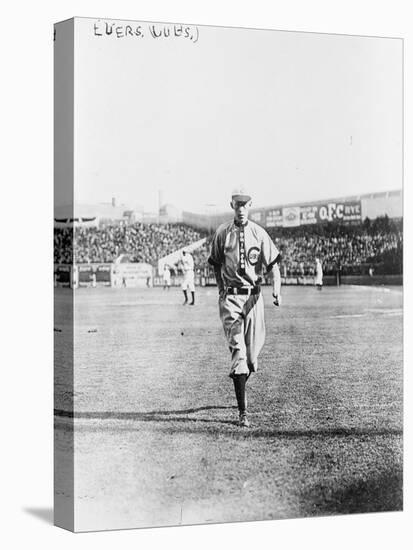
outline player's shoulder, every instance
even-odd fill
[[[234,221],[233,220],[229,220],[220,224],[217,228],[215,232],[215,235],[220,235],[220,234],[228,232],[232,227],[234,225]]]
[[[260,225],[250,220],[249,219],[248,224],[250,226],[250,230],[256,235],[262,238],[265,237],[269,238],[269,235],[267,231]]]
[[[251,228],[252,229],[259,232],[261,231],[265,231],[264,228],[255,222],[251,220],[248,220],[248,224]]]

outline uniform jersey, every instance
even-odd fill
[[[196,291],[195,290],[194,279],[194,261],[192,255],[188,253],[184,254],[186,255],[182,255],[181,263],[183,272],[183,280],[181,286],[182,290],[188,290],[192,292]]]
[[[169,267],[165,266],[164,268],[163,275],[163,279],[165,283],[170,284],[171,280],[171,275]]]
[[[181,260],[182,264],[182,268],[184,272],[194,271],[194,261],[192,255],[188,253],[184,254],[186,255],[183,255]]]
[[[230,376],[241,374],[248,374],[257,371],[258,365],[258,356],[265,340],[264,306],[261,293],[253,295],[236,295],[228,294],[230,287],[249,287],[259,285],[262,279],[263,270],[269,271],[277,261],[279,252],[266,231],[259,225],[249,220],[245,225],[237,224],[234,220],[218,227],[212,242],[209,263],[220,269],[225,291],[219,300],[219,307],[220,315],[228,345],[231,351],[231,361]]]
[[[316,271],[315,284],[318,285],[322,285],[323,283],[323,271],[321,262],[318,260],[316,260]]]
[[[212,241],[210,256],[208,262],[212,265],[221,267],[221,274],[225,287],[234,287],[253,286],[259,284],[262,279],[263,270],[270,271],[279,256],[279,251],[266,231],[259,225],[249,220],[244,225],[238,224],[233,220],[219,226]]]

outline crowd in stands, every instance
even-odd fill
[[[73,262],[73,231],[68,228],[54,228],[54,264],[69,264]]]
[[[320,257],[325,275],[333,275],[339,271],[342,275],[367,273],[373,265],[376,273],[402,273],[403,230],[401,222],[395,223],[384,216],[371,222],[367,218],[364,223],[356,226],[349,226],[330,224],[292,228],[269,228],[268,232],[281,252],[281,272],[283,276],[313,276],[315,272],[315,258]],[[74,262],[79,263],[111,263],[121,254],[129,254],[132,261],[149,263],[155,266],[158,260],[166,255],[207,236],[207,233],[184,224],[147,224],[136,223],[127,225],[111,225],[100,228],[76,228],[74,234]],[[72,262],[72,230],[64,228],[60,229],[55,228],[55,263],[59,264]],[[209,236],[205,244],[193,252],[196,270],[203,273],[206,268],[211,237]]]
[[[101,228],[87,227],[76,227],[74,234],[74,262],[79,263],[112,263],[122,254],[128,254],[133,262],[143,262],[155,265],[158,259],[182,247],[190,244],[204,237],[206,233],[183,224],[149,224],[135,223],[133,224],[109,225]],[[68,263],[70,259],[70,253],[67,249],[71,239],[72,231],[66,228],[55,229],[55,263]]]
[[[367,274],[371,266],[376,273],[397,274],[402,273],[403,230],[401,222],[396,223],[384,217],[376,219],[372,224],[367,218],[363,224],[350,226],[332,223],[313,227],[303,226],[296,228],[272,228],[268,231],[282,254],[281,272],[285,276],[313,276],[315,272],[315,257],[321,258],[324,275],[334,275],[338,272],[343,275],[362,274]]]

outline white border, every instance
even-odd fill
[[[344,0],[308,0],[271,1],[219,0],[200,1],[168,0],[100,0],[44,0],[40,3],[17,0],[3,8],[0,36],[2,56],[5,60],[2,88],[2,121],[3,133],[1,240],[2,261],[1,276],[3,329],[2,348],[2,472],[5,480],[2,486],[2,539],[17,547],[41,543],[43,548],[90,548],[91,544],[102,548],[117,547],[202,548],[218,547],[255,548],[275,547],[282,548],[407,548],[408,526],[412,515],[410,469],[406,472],[407,487],[404,513],[367,515],[198,527],[172,528],[72,535],[56,528],[23,510],[30,508],[50,508],[52,504],[52,286],[51,270],[52,202],[52,23],[75,15],[128,19],[193,22],[202,24],[335,33],[405,37],[405,99],[411,97],[412,30],[407,1]],[[410,345],[406,337],[406,385],[410,399],[405,399],[407,420],[411,412]],[[407,103],[405,151],[408,151],[411,111]],[[411,314],[406,310],[405,335],[411,333]],[[410,202],[410,193],[405,183],[405,212]],[[410,289],[405,285],[405,307],[410,301]],[[406,265],[407,280],[410,272],[411,259],[408,253]],[[411,460],[410,432],[406,436],[408,454]],[[410,222],[405,218],[406,235],[410,236]],[[409,181],[408,174],[409,165],[407,157],[405,182]]]

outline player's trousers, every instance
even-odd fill
[[[196,291],[195,290],[194,281],[194,271],[186,271],[188,272],[184,272],[184,277],[181,286],[182,290],[188,290],[192,292]]]
[[[231,363],[230,376],[237,374],[249,374],[257,371],[258,365],[258,356],[264,344],[265,338],[264,305],[261,293],[254,295],[228,295],[219,299],[219,306],[220,316],[231,354],[232,359]]]

